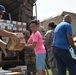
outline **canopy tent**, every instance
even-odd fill
[[[72,26],[73,32],[73,36],[76,36],[76,13],[74,13],[63,11],[63,12],[56,16],[48,18],[48,19],[42,21],[41,24],[45,29],[47,31],[48,24],[53,21],[54,23],[55,21],[56,25],[60,23],[63,19],[64,15],[69,14],[72,16]]]

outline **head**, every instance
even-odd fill
[[[0,19],[1,19],[6,11],[5,12],[5,7],[2,5],[0,5]]]
[[[37,31],[39,24],[38,20],[32,20],[30,23],[30,28],[33,33]]]
[[[63,21],[67,22],[71,24],[72,20],[72,17],[68,14],[66,14],[63,19]]]
[[[48,25],[48,30],[53,30],[56,26],[54,22],[50,22]]]
[[[40,20],[37,20],[38,24],[38,28],[40,25]]]
[[[23,30],[23,34],[27,37],[30,37],[30,31],[26,30],[24,32]]]

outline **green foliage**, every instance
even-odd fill
[[[48,70],[49,75],[52,75],[51,69]],[[68,70],[66,75],[70,75],[69,74]],[[46,75],[48,75],[47,72],[46,70]]]

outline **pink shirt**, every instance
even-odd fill
[[[30,43],[37,42],[37,43],[34,49],[36,55],[37,54],[45,54],[46,52],[44,45],[42,41],[42,37],[39,31],[38,31],[34,33],[30,36],[30,37],[28,41],[28,43]]]

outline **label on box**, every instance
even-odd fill
[[[23,23],[24,26],[26,26],[26,23]]]
[[[11,30],[13,28],[10,26],[8,26],[8,29]]]
[[[17,30],[16,26],[15,28],[14,26],[13,30]]]
[[[17,22],[18,25],[21,25],[21,22]]]
[[[10,21],[8,19],[7,22],[8,23],[10,24]]]
[[[26,31],[26,28],[23,28],[23,31]]]
[[[4,27],[2,24],[1,29],[5,29],[5,25]]]
[[[16,24],[16,21],[12,21],[13,24]]]
[[[19,28],[19,31],[22,31],[22,28]]]
[[[13,27],[13,24],[10,24],[11,27]]]

